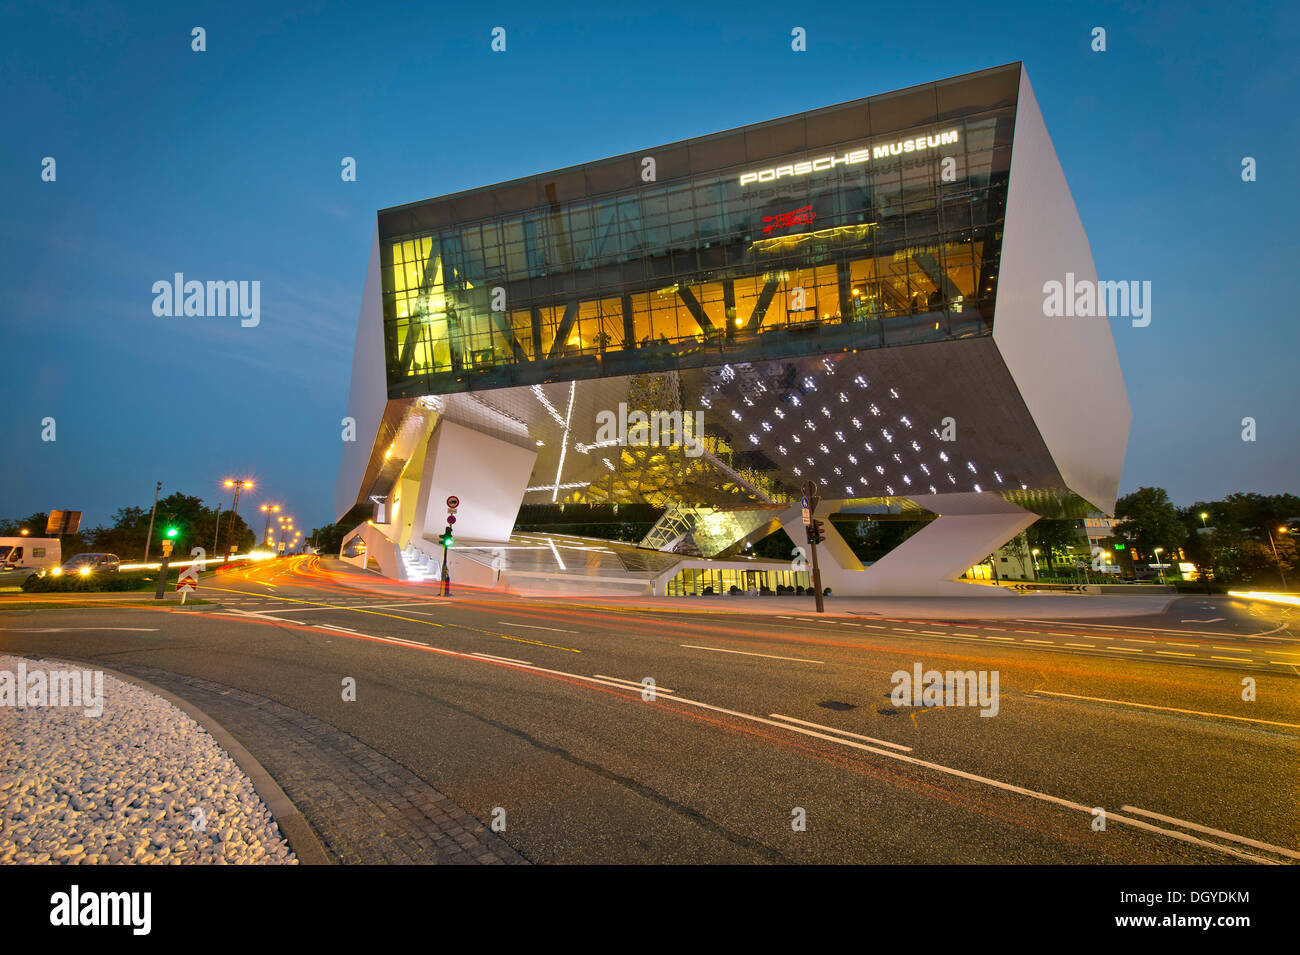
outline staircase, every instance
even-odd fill
[[[696,509],[673,504],[660,518],[638,545],[642,548],[664,551],[669,550],[695,528]]]
[[[405,579],[416,583],[439,579],[441,571],[441,566],[439,562],[435,562],[428,554],[421,549],[409,544],[401,553],[402,561],[405,573]]]

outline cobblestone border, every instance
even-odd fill
[[[500,836],[404,766],[326,722],[265,697],[221,684],[146,666],[119,662],[113,675],[135,682],[177,704],[210,731],[249,775],[302,864],[527,864],[527,860]],[[264,781],[274,788],[273,794],[262,789]],[[255,748],[260,758],[254,758],[247,747]]]

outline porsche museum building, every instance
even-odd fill
[[[459,583],[529,593],[665,594],[701,592],[703,582],[795,583],[799,563],[745,560],[746,547],[783,527],[801,545],[801,486],[812,479],[820,489],[816,518],[928,519],[923,529],[867,567],[829,524],[819,553],[824,584],[840,594],[929,594],[990,592],[962,580],[963,573],[1040,518],[1113,511],[1131,416],[1108,319],[1045,316],[1045,282],[1097,280],[1089,244],[1024,68],[1018,63],[378,212],[361,307],[348,409],[357,439],[346,443],[335,493],[336,513],[369,517],[345,540],[344,555],[396,579],[421,581],[439,576],[447,496],[459,497],[450,575]],[[520,506],[538,504],[653,504],[663,515],[639,546],[514,530]]]

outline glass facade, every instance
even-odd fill
[[[379,231],[389,398],[623,375],[991,334],[1019,67],[1014,65],[379,213]]]

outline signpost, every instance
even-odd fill
[[[82,511],[60,510],[52,510],[47,518],[46,536],[60,536],[78,533]]]
[[[181,572],[175,589],[182,594],[182,604],[185,604],[188,592],[197,591],[198,579],[198,575],[196,567],[192,565]]]
[[[448,566],[448,550],[454,541],[452,527],[456,521],[455,513],[460,503],[458,496],[450,494],[446,499],[446,505],[448,512],[446,524],[441,540],[443,548],[443,554],[441,574],[442,584],[441,596],[450,596],[450,582]]]
[[[802,514],[803,522],[808,532],[808,540],[812,565],[812,580],[817,613],[824,613],[824,604],[816,545],[820,542],[820,522],[816,521],[813,515],[819,502],[815,482],[808,480],[803,487]]]

